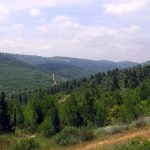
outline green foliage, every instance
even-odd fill
[[[91,140],[95,138],[95,137],[93,132],[94,131],[89,128],[84,129],[82,128],[80,129],[72,127],[65,127],[61,132],[56,135],[55,140],[56,144],[60,145],[61,146],[65,146],[78,144],[82,142]]]
[[[38,117],[34,107],[33,106],[31,102],[30,101],[25,110],[25,115],[24,113],[25,119],[25,125],[27,129],[31,132],[35,132],[37,128],[37,119]]]
[[[28,138],[30,139],[23,139],[16,144],[15,143],[14,150],[33,150],[39,147],[39,143],[37,143],[34,139]]]
[[[136,138],[134,139],[129,142],[125,144],[116,146],[115,149],[116,150],[149,150],[150,148],[150,141],[141,139],[140,138]]]
[[[66,145],[79,143],[82,141],[88,140],[93,138],[92,131],[87,129],[82,131],[82,128],[86,128],[101,127],[97,132],[98,135],[113,134],[122,131],[125,127],[118,126],[116,127],[112,126],[115,124],[131,124],[135,120],[140,120],[132,127],[139,126],[144,126],[143,118],[149,117],[150,113],[150,95],[149,97],[150,89],[150,78],[149,80],[150,72],[150,66],[142,67],[138,66],[138,67],[122,70],[115,69],[106,73],[100,73],[93,75],[89,78],[83,78],[79,80],[68,81],[62,84],[53,86],[46,89],[41,88],[34,91],[28,94],[28,98],[24,101],[19,96],[19,100],[13,97],[8,96],[9,100],[9,106],[6,110],[10,115],[14,127],[22,127],[33,133],[39,132],[43,137],[50,137],[57,133],[56,139],[56,143],[60,145]],[[65,126],[72,126],[72,128],[65,128]]]
[[[150,96],[150,91],[149,93],[150,89],[150,81],[146,80],[146,81],[142,83],[140,87],[140,91],[139,94],[141,99],[144,100],[148,99]]]
[[[8,105],[5,99],[5,93],[2,93],[0,99],[0,133],[7,133],[12,132],[12,126],[10,118],[9,113]]]
[[[45,118],[44,122],[41,122],[43,123],[39,126],[38,131],[43,137],[48,138],[55,134],[56,132],[54,126],[53,127],[52,122],[48,116],[47,118]]]
[[[95,138],[95,136],[93,130],[90,128],[81,128],[80,131],[80,135],[81,141],[89,141]]]
[[[78,104],[78,100],[77,100],[75,95],[73,94],[71,94],[70,97],[69,96],[63,108],[63,115],[62,115],[64,119],[64,124],[69,126],[73,126],[77,127],[83,123],[83,120],[81,114],[80,115],[81,110],[80,106]]]
[[[78,144],[81,142],[80,139],[80,134],[79,129],[72,127],[65,127],[61,132],[56,135],[55,140],[55,141],[58,145],[63,146]]]
[[[38,130],[39,133],[45,137],[49,137],[51,136],[59,130],[59,116],[57,107],[52,97],[48,96],[47,95],[42,89],[39,89],[32,95],[30,100],[28,102],[25,108],[24,118],[25,122],[25,127],[31,132],[35,132]]]
[[[11,120],[12,123],[14,127],[15,129],[16,127],[20,129],[23,129],[24,125],[24,116],[23,112],[24,114],[24,109],[23,105],[21,105],[20,101],[15,99],[16,100],[13,100],[9,101],[9,106],[8,104],[9,109],[9,113]]]

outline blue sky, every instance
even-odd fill
[[[54,56],[64,56],[102,60],[111,60],[115,61],[130,60],[139,62],[143,62],[150,59],[150,41],[149,43],[150,35],[150,0],[74,0],[4,0],[0,0],[0,51],[4,52],[37,55],[45,56],[49,57]]]

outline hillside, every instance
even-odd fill
[[[80,78],[84,76],[86,76],[92,74],[92,72],[89,72],[80,67],[68,64],[50,62],[49,63],[41,64],[37,65],[36,67],[41,70],[47,73],[54,73],[58,75],[67,77],[71,78],[75,77],[73,78]]]
[[[91,149],[100,148],[105,145],[114,144],[142,135],[146,131],[140,132],[135,132],[132,134],[128,134],[123,137],[119,136],[115,138],[114,134],[121,132],[126,132],[128,130],[138,127],[142,127],[150,124],[150,66],[145,66],[139,65],[136,67],[121,70],[117,69],[103,73],[98,73],[87,78],[76,79],[68,81],[64,83],[54,85],[47,88],[38,88],[26,96],[25,94],[13,95],[15,99],[6,95],[5,98],[5,93],[1,93],[0,99],[2,103],[0,103],[1,111],[3,112],[2,119],[6,117],[7,120],[0,126],[0,133],[13,133],[15,128],[16,134],[13,135],[14,139],[10,138],[8,146],[10,149],[16,145],[21,148],[29,143],[32,143],[33,148],[47,150],[68,147],[76,145],[80,146],[85,143],[82,149]],[[15,64],[15,60],[4,56],[2,56],[2,62]],[[2,136],[2,143],[5,147],[5,140]],[[19,129],[20,137],[18,142],[18,130]],[[111,137],[107,139],[99,140],[106,137]],[[93,139],[96,143],[91,142]],[[37,142],[37,146],[33,144]],[[121,148],[116,150],[122,150]],[[87,141],[89,144],[86,145]],[[6,109],[6,104],[8,104]],[[116,139],[111,139],[112,137]]]
[[[108,136],[103,138],[104,139],[94,141],[92,142],[86,143],[79,146],[73,147],[75,148],[71,147],[72,150],[105,150],[103,149],[108,150],[115,150],[115,147],[117,144],[124,143],[134,138],[138,138],[138,137],[142,138],[146,138],[150,139],[150,127],[148,126],[146,127],[131,129],[128,131],[121,133],[120,133],[113,135]],[[66,148],[66,150],[69,150],[69,148]],[[131,148],[130,150],[132,150]]]
[[[8,54],[14,57],[18,60],[29,64],[34,66],[43,71],[50,73],[52,72],[60,75],[75,78],[80,78],[84,76],[89,76],[87,75],[94,74],[100,72],[107,72],[108,70],[112,70],[116,68],[122,69],[132,67],[137,65],[137,63],[128,61],[119,62],[115,62],[104,60],[97,61],[93,60],[85,59],[74,58],[66,57],[46,57],[34,56],[26,55]]]
[[[49,75],[40,71],[36,69],[32,66],[31,65],[20,62],[14,58],[13,57],[2,54],[0,54],[0,91],[5,90],[5,91],[12,90],[17,90],[30,89],[34,88],[38,86],[47,86],[52,84],[53,83],[52,79],[52,75]]]

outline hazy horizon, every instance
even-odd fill
[[[0,0],[0,51],[6,53],[10,53],[41,56],[48,57],[59,56],[88,59],[97,60],[124,61],[144,62],[150,60],[150,41],[149,43],[150,35],[150,31],[149,27],[150,23],[150,0],[78,0],[75,1],[71,0],[8,0]]]
[[[66,56],[44,56],[33,54],[29,54],[19,53],[21,54],[17,53],[11,53],[7,52],[9,53],[1,52],[0,53],[5,54],[7,54],[12,55],[10,54],[14,55],[12,54],[16,55],[31,56],[39,57],[48,58],[60,57],[65,58],[81,59],[96,61],[108,61],[112,62],[110,61],[115,62],[125,62],[126,61],[138,63],[141,64],[139,63],[144,63],[148,61],[150,60],[148,60],[141,62],[130,60],[122,60],[118,61],[106,59],[98,59],[86,58],[80,57]]]

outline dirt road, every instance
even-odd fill
[[[122,133],[111,136],[105,139],[99,141],[95,141],[82,146],[82,145],[79,147],[73,149],[72,147],[72,150],[96,150],[98,150],[96,149],[101,148],[105,145],[117,144],[117,143],[129,140],[133,138],[138,137],[149,138],[150,140],[150,127],[146,127],[141,129],[136,129],[132,130]]]

